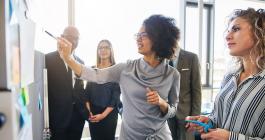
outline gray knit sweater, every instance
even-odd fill
[[[149,65],[142,58],[137,60],[129,61],[126,63],[121,63],[105,69],[93,69],[89,67],[83,67],[82,70],[81,78],[90,81],[99,83],[114,82],[119,82],[121,89],[123,105],[123,114],[121,130],[119,140],[143,140],[151,138],[166,140],[171,140],[171,134],[167,125],[166,121],[167,119],[176,115],[176,110],[178,101],[179,89],[179,82],[180,78],[179,74],[177,70],[170,66],[164,61],[160,64],[154,68]],[[168,102],[169,106],[167,114],[163,114],[158,106],[147,103],[146,96],[147,91],[146,90],[147,86],[152,89],[158,91],[161,98]]]

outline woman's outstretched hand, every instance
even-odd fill
[[[71,57],[72,44],[67,40],[65,38],[59,37],[57,39],[57,49],[59,53],[61,58],[65,61],[69,60]]]

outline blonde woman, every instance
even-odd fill
[[[85,91],[86,89],[87,102],[86,104],[88,109],[90,110],[89,125],[90,132],[92,140],[115,140],[115,135],[118,117],[118,106],[120,103],[120,88],[118,83],[109,82],[103,84],[99,84],[92,82],[88,82]],[[97,69],[101,69],[109,67],[115,64],[114,54],[111,42],[108,40],[101,40],[97,47],[97,64],[93,68]]]
[[[255,140],[265,140],[265,64],[265,9],[254,10],[253,8],[249,8],[246,10],[239,9],[234,11],[229,19],[227,32],[225,37],[227,46],[231,55],[237,58],[238,68],[226,74],[222,83],[220,91],[215,100],[213,112],[209,117],[197,116],[191,116],[186,119],[193,120],[198,120],[205,123],[212,123],[214,129],[210,129],[208,133],[202,133],[201,138],[208,140],[244,140],[248,139]],[[199,127],[194,124],[190,123],[187,126],[191,132],[196,129],[200,132],[203,132],[202,127]]]

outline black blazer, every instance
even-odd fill
[[[49,118],[51,127],[56,128],[66,128],[68,125],[70,121],[72,115],[73,109],[77,109],[81,115],[85,118],[88,118],[88,113],[86,107],[85,109],[84,101],[85,97],[84,96],[84,86],[83,81],[79,79],[75,79],[75,84],[73,89],[72,78],[72,71],[69,67],[67,72],[67,70],[65,64],[61,58],[60,59],[59,53],[56,51],[48,54],[47,53],[45,57],[48,79],[48,90],[49,112]],[[78,62],[83,64],[83,62],[79,58],[75,56],[75,58]]]

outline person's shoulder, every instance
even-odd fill
[[[60,56],[58,52],[57,51],[53,51],[55,52],[52,52],[45,54],[45,58],[47,62],[56,60],[60,59]]]
[[[46,57],[59,56],[59,55],[58,51],[55,51],[45,54],[45,58]]]
[[[61,59],[59,53],[57,51],[53,51],[55,52],[52,52],[45,54],[45,62],[46,68],[50,69],[51,68],[55,66],[53,65],[60,63],[58,62],[62,60]]]
[[[193,57],[197,57],[197,54],[196,54],[192,52],[181,49],[181,52],[180,53],[184,54],[184,55]]]
[[[225,74],[224,75],[224,79],[231,79],[231,77],[234,77],[240,73],[241,70],[242,72],[242,69],[238,68],[240,69],[231,69],[227,70]]]
[[[140,59],[136,59],[132,60],[132,59],[127,60],[127,64],[130,64],[140,62],[141,59],[139,58]]]
[[[168,73],[172,74],[174,77],[178,77],[180,75],[178,70],[174,67],[167,64],[166,63],[166,67],[168,67]]]
[[[136,63],[140,63],[141,59],[141,58],[137,59],[133,59],[135,60],[130,59],[126,61],[126,63],[128,66],[138,64]]]
[[[173,79],[179,79],[180,78],[180,74],[178,70],[177,69],[172,67],[173,68],[170,73],[172,73],[169,75],[172,75]]]

